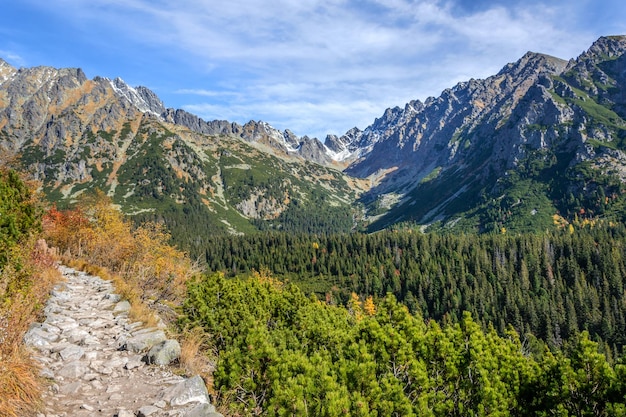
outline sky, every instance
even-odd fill
[[[516,61],[528,51],[545,53],[565,59],[576,58],[601,36],[626,34],[626,3],[622,0],[359,0],[0,0],[0,57],[15,67],[50,66],[58,68],[81,67],[88,77],[121,78],[132,86],[146,86],[155,92],[167,107],[184,109],[207,120],[226,120],[243,124],[250,120],[262,120],[279,129],[322,139],[329,133],[340,135],[355,126],[363,130],[390,107],[401,106],[414,99],[423,101],[464,80],[485,78],[498,72],[507,63]]]

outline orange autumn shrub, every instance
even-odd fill
[[[53,207],[44,217],[43,228],[48,240],[68,259],[82,259],[90,264],[106,268],[114,275],[118,275],[132,287],[136,289],[141,299],[178,301],[184,294],[186,281],[196,273],[196,269],[186,253],[169,244],[170,236],[162,224],[148,223],[136,227],[112,204],[111,200],[102,193],[98,193],[93,199],[84,200],[76,209],[60,211]]]

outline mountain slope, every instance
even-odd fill
[[[624,107],[624,56],[626,37],[599,38],[588,51],[570,62],[545,55],[529,52],[517,62],[506,66],[497,74],[484,80],[471,80],[444,91],[440,97],[407,104],[404,110],[398,108],[390,110],[362,133],[360,140],[366,135],[377,136],[371,151],[346,169],[350,175],[369,178],[379,183],[362,198],[373,214],[384,213],[373,224],[374,229],[402,221],[453,226],[476,231],[485,231],[509,227],[519,230],[534,230],[551,226],[553,214],[559,213],[571,219],[582,210],[587,216],[610,215],[622,218],[624,205],[621,198],[625,156],[623,142],[626,125]],[[602,204],[597,201],[602,195],[611,197]]]
[[[597,219],[624,220],[626,168],[625,36],[599,38],[581,57],[567,61],[531,51],[490,78],[463,82],[424,102],[416,100],[388,110],[363,131],[353,128],[340,137],[328,135],[324,145],[315,138],[299,138],[288,130],[281,132],[260,121],[241,125],[224,121],[205,121],[185,111],[166,108],[155,94],[145,87],[132,88],[119,79],[95,78],[89,81],[79,69],[28,68],[17,70],[0,59],[0,145],[8,158],[15,154],[54,200],[63,203],[75,200],[83,191],[99,187],[136,218],[164,221],[176,228],[179,239],[219,231],[244,232],[266,228],[320,232],[353,230],[364,203],[371,231],[406,221],[438,229],[486,232],[507,230],[526,231]],[[345,175],[337,170],[346,166]]]
[[[167,222],[178,242],[186,242],[199,250],[204,234],[220,232],[240,233],[269,228],[315,232],[334,230],[350,231],[354,226],[352,204],[361,185],[336,170],[281,152],[265,141],[278,138],[267,124],[252,122],[241,128],[240,136],[232,132],[239,127],[223,122],[206,123],[191,115],[166,109],[155,94],[144,88],[131,88],[118,79],[113,80],[97,77],[89,81],[81,70],[41,67],[18,70],[0,61],[0,144],[6,156],[16,155],[18,163],[39,181],[48,196],[62,206],[77,199],[83,192],[99,188],[111,197],[123,210],[140,218]],[[193,130],[186,125],[197,123]]]

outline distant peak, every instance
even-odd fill
[[[17,70],[8,63],[2,59],[0,57],[0,84],[4,83],[9,77],[17,71]]]
[[[562,59],[552,56],[546,54],[528,51],[524,56],[514,63],[510,63],[504,66],[498,75],[506,74],[519,75],[525,73],[530,70],[536,73],[544,73],[557,74],[562,72],[568,64],[567,60]]]
[[[626,43],[626,35],[612,35],[610,36],[603,36],[598,39],[592,46],[596,44],[622,44],[622,45]]]
[[[539,60],[551,62],[563,62],[566,60],[543,53],[541,53],[530,51],[529,51],[520,59],[525,60]]]
[[[604,60],[608,58],[611,59],[623,55],[626,50],[626,35],[620,35],[618,36],[604,36],[595,41],[590,48],[579,57],[579,60],[585,60],[589,59],[594,60]]]

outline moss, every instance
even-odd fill
[[[23,148],[23,150],[20,156],[20,161],[26,166],[38,163],[43,162],[45,157],[45,154],[39,145],[36,145],[31,142],[26,144]]]
[[[109,132],[103,131],[98,131],[97,135],[108,142],[112,142],[117,133],[117,131],[113,130]]]
[[[63,149],[57,148],[51,156],[45,158],[45,161],[49,164],[60,164],[65,162],[66,160],[66,153]]]
[[[430,181],[438,177],[442,169],[442,167],[436,167],[419,182],[421,183],[425,183]]]
[[[526,126],[526,130],[529,131],[536,131],[545,132],[548,130],[548,126],[547,125],[535,124],[530,124]]]
[[[131,127],[130,122],[125,122],[120,133],[120,138],[123,139],[130,135],[131,133]]]

